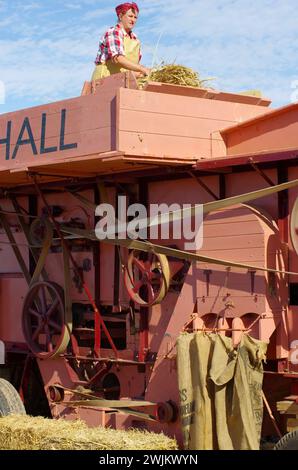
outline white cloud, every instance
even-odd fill
[[[298,38],[296,31],[298,22],[298,11],[295,0],[284,0],[280,2],[273,0],[261,0],[257,3],[244,0],[185,0],[181,2],[174,0],[139,0],[141,13],[137,30],[143,42],[144,62],[151,66],[154,50],[161,33],[163,33],[157,51],[157,59],[185,64],[199,71],[202,76],[217,76],[215,86],[228,91],[236,91],[254,88],[262,89],[264,95],[273,99],[275,105],[289,103],[292,91],[291,82],[298,79],[297,60]],[[84,81],[90,78],[99,38],[107,27],[115,21],[114,7],[118,2],[107,2],[103,0],[71,0],[65,4],[54,1],[34,1],[26,4],[18,0],[9,2],[0,1],[0,7],[4,12],[0,18],[0,79],[5,82],[7,93],[7,111],[12,101],[21,108],[23,99],[33,104],[79,95]]]

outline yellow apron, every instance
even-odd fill
[[[113,62],[109,60],[105,63],[103,63],[96,66],[92,76],[92,81],[101,79],[117,73],[125,72],[128,70]],[[124,36],[124,45],[125,57],[133,63],[138,64],[139,62],[140,44],[139,40],[133,39],[128,36]]]

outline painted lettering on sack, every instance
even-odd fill
[[[181,417],[182,416],[191,414],[195,412],[195,401],[191,402],[186,404],[187,405],[180,406]]]
[[[183,402],[187,401],[187,389],[182,389],[180,390],[179,391],[180,397],[180,401]]]
[[[181,422],[183,427],[192,425],[194,422],[195,413],[196,407],[196,403],[197,402],[193,401],[180,406],[180,410]]]
[[[67,115],[67,110],[62,108],[60,115],[60,122],[57,131],[58,136],[56,145],[48,146],[47,143],[47,126],[48,118],[47,113],[43,113],[41,117],[40,135],[34,135],[29,117],[25,117],[18,133],[18,136],[14,147],[12,141],[12,133],[14,129],[14,122],[10,120],[6,123],[6,127],[3,132],[2,126],[0,126],[0,158],[4,157],[7,160],[15,160],[21,148],[28,145],[31,149],[32,155],[41,155],[61,151],[65,151],[77,148],[78,146],[77,142],[70,143],[66,143]],[[41,142],[39,146],[37,146],[37,142]]]

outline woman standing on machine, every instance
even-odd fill
[[[138,18],[139,10],[137,3],[124,3],[116,7],[116,12],[118,19],[116,26],[109,28],[100,41],[99,46],[99,50],[95,62],[96,66],[91,80],[96,80],[104,78],[116,73],[125,72],[129,70],[137,73],[137,76],[146,76],[150,74],[150,69],[140,64],[141,57],[140,42],[133,30]]]

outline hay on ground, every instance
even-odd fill
[[[3,450],[173,450],[177,449],[177,445],[176,441],[161,434],[150,433],[146,431],[136,430],[123,431],[100,427],[94,428],[89,428],[83,421],[67,421],[63,419],[54,420],[36,417],[11,415],[9,416],[0,418],[0,449]]]

